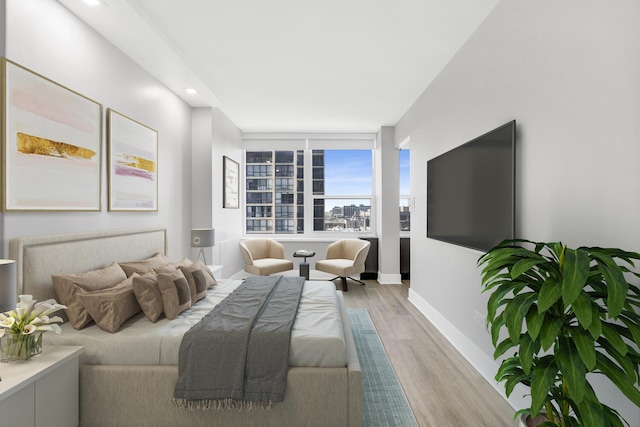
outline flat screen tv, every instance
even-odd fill
[[[516,124],[514,120],[428,161],[427,166],[427,237],[438,240],[483,251],[487,251],[504,239],[514,238],[515,228],[515,137]]]

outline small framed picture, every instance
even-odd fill
[[[239,163],[223,155],[223,208],[239,208]]]

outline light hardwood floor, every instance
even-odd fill
[[[366,287],[349,280],[349,291],[344,294],[347,307],[356,308],[367,308],[373,321],[418,422],[421,427],[506,427],[515,425],[513,418],[514,410],[471,366],[437,330],[407,299],[408,289],[407,285],[379,285],[377,281],[366,280]],[[340,281],[336,281],[337,288],[341,289]]]

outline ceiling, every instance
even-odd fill
[[[89,7],[81,0],[58,0],[158,79],[193,107],[219,107],[243,132],[375,132],[382,126],[394,126],[495,6],[499,0],[203,0],[103,0],[100,7]],[[199,92],[192,96],[183,90],[189,86]]]

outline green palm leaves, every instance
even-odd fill
[[[587,378],[587,373],[599,373],[608,377],[631,401],[640,406],[639,374],[640,320],[640,288],[628,282],[639,277],[632,269],[640,254],[617,249],[587,248],[570,249],[560,243],[540,243],[517,239],[504,241],[481,257],[483,292],[491,292],[487,307],[495,359],[507,355],[496,376],[497,381],[504,381],[507,396],[519,382],[531,388],[531,407],[525,411],[536,414],[543,409],[555,415],[555,423],[549,421],[548,426],[622,426],[623,422],[616,411],[600,403]]]

